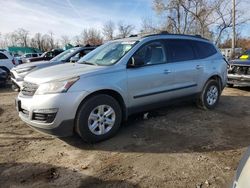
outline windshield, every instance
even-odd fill
[[[50,60],[51,61],[65,61],[68,57],[68,56],[77,50],[77,48],[73,48],[69,49],[61,53]]]
[[[89,53],[78,61],[78,63],[83,63],[97,65],[106,66],[114,64],[120,60],[131,48],[135,45],[136,41],[112,41],[114,42],[109,42],[99,47],[95,50]]]
[[[243,51],[245,52],[241,55],[250,55],[250,50],[245,50],[247,51]]]

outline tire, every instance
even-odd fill
[[[122,117],[122,113],[121,108],[118,102],[112,97],[104,94],[100,94],[90,98],[79,107],[76,117],[75,122],[75,130],[84,141],[90,143],[94,143],[102,141],[110,138],[115,135],[119,128],[121,124]],[[105,118],[105,114],[107,115],[112,112],[113,113]],[[92,127],[92,130],[89,128]]]
[[[226,85],[230,88],[233,88],[234,86],[234,84],[228,84]]]
[[[221,92],[220,90],[219,83],[215,80],[208,80],[199,96],[196,103],[198,107],[206,110],[215,108],[219,101],[220,96]]]

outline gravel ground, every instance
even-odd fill
[[[217,109],[210,111],[205,111],[198,109],[190,102],[186,102],[170,106],[150,112],[146,115],[139,114],[131,117],[122,127],[118,134],[113,138],[98,144],[92,145],[85,144],[79,137],[75,136],[61,140],[35,131],[29,127],[18,118],[14,105],[14,99],[17,94],[8,88],[0,88],[0,187],[102,187],[194,187],[228,187],[232,181],[236,168],[241,157],[250,143],[250,88],[226,88]]]

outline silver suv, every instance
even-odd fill
[[[96,142],[107,139],[113,136],[119,128],[122,121],[126,120],[129,115],[137,112],[144,111],[167,104],[169,100],[184,98],[188,96],[192,96],[196,99],[198,106],[207,109],[212,109],[217,105],[220,95],[226,84],[227,80],[227,65],[218,49],[211,43],[205,39],[197,36],[176,35],[168,34],[158,34],[142,37],[134,37],[111,41],[99,47],[82,58],[75,64],[62,64],[32,72],[25,77],[23,87],[16,100],[16,105],[21,119],[32,127],[40,131],[57,136],[68,136],[76,132],[87,142]]]

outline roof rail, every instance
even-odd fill
[[[193,37],[202,39],[207,40],[209,39],[204,38],[200,35],[195,35],[181,34],[176,34],[170,33],[166,31],[162,31],[156,34],[152,34],[143,36],[143,38],[154,36],[164,35],[175,36],[180,36]]]

